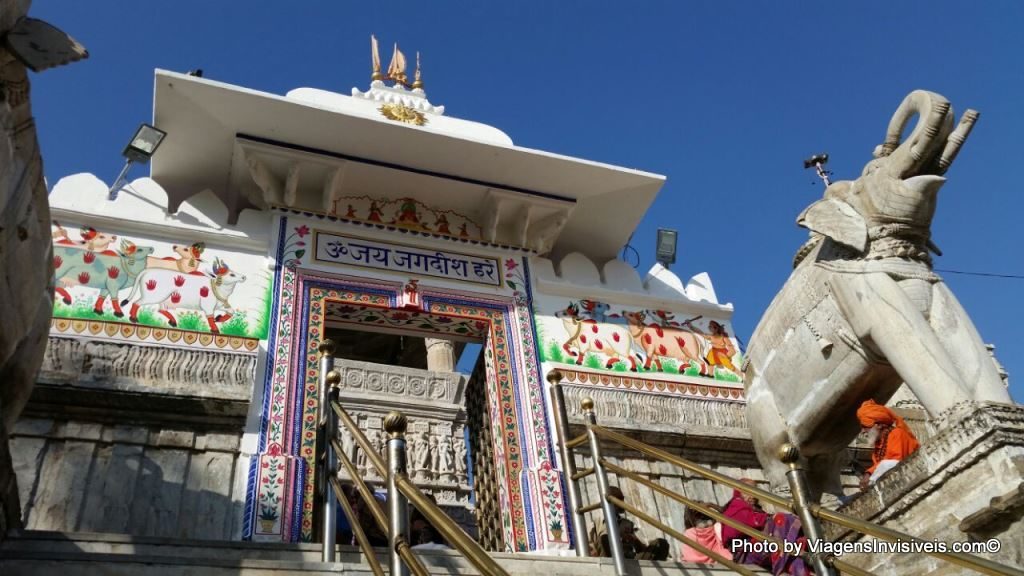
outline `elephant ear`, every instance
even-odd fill
[[[810,230],[828,237],[837,242],[861,252],[865,250],[867,242],[867,228],[865,220],[855,209],[845,202],[831,198],[825,198],[814,203],[802,212],[797,220],[797,224]]]

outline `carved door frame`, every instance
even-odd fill
[[[309,267],[295,246],[296,235],[308,234],[313,215],[296,218],[280,216],[276,232],[276,261],[290,264],[275,268],[271,308],[271,328],[263,361],[263,390],[255,395],[259,411],[258,445],[247,475],[242,537],[246,539],[298,541],[312,539],[313,487],[318,366],[316,361],[317,345],[323,333],[326,301],[399,312],[404,282],[341,275]],[[508,294],[463,291],[431,285],[430,279],[421,279],[421,308],[433,317],[480,322],[487,336],[483,349],[488,368],[488,396],[504,540],[510,552],[568,546],[568,540],[547,528],[565,525],[563,491],[541,490],[541,484],[562,483],[555,467],[537,355],[526,259],[520,256],[505,260],[505,280],[515,280],[516,290]]]

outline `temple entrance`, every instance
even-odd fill
[[[260,438],[260,454],[254,461],[246,523],[254,539],[315,540],[314,500],[320,475],[316,465],[320,375],[319,344],[329,336],[346,342],[338,353],[362,360],[342,358],[335,361],[342,378],[338,397],[372,446],[384,447],[383,419],[389,411],[397,409],[406,414],[410,479],[444,506],[460,508],[466,516],[458,520],[473,533],[477,524],[472,512],[490,510],[485,517],[500,524],[500,532],[483,533],[487,547],[507,551],[526,551],[536,547],[536,533],[527,529],[536,518],[526,494],[532,475],[546,472],[529,469],[532,458],[547,458],[549,448],[543,413],[538,371],[529,354],[535,345],[528,312],[517,299],[449,288],[417,287],[415,279],[402,283],[357,277],[328,275],[284,267],[280,278],[278,311],[272,318]],[[479,357],[450,372],[423,370],[423,352],[429,357],[446,348],[451,352],[449,364],[458,364],[457,347],[480,347]],[[564,519],[553,501],[540,510],[564,526]],[[359,475],[375,481],[364,462]],[[346,447],[355,439],[338,438]],[[356,332],[347,336],[335,330]]]
[[[491,550],[503,550],[500,515],[487,408],[486,369],[483,353],[484,339],[468,333],[442,332],[435,338],[410,330],[409,326],[373,325],[374,314],[387,315],[383,311],[371,312],[370,322],[352,323],[341,319],[348,310],[335,311],[324,325],[324,336],[335,343],[335,368],[342,373],[341,403],[356,421],[372,445],[385,455],[386,438],[382,428],[383,418],[390,410],[400,410],[408,416],[410,422],[407,434],[408,475],[423,492],[433,497],[441,508],[467,532]],[[384,483],[344,429],[341,443],[367,482],[383,495]],[[417,326],[450,324],[435,317],[419,318]],[[410,319],[425,315],[409,314]]]

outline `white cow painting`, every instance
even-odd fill
[[[130,320],[137,323],[139,310],[146,307],[155,307],[158,313],[164,317],[172,327],[177,327],[177,318],[171,311],[180,310],[198,311],[204,315],[212,333],[220,333],[218,324],[228,321],[235,312],[229,300],[237,285],[245,281],[246,277],[231,270],[220,258],[214,260],[211,272],[182,273],[176,270],[149,268],[140,273],[131,292],[121,305],[131,302]]]

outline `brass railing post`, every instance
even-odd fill
[[[337,431],[337,425],[333,410],[330,408],[331,402],[337,400],[340,374],[333,369],[335,345],[333,341],[326,339],[318,346],[320,355],[318,423],[319,438],[317,443],[321,450],[317,454],[319,467],[322,509],[322,536],[323,540],[322,553],[322,562],[335,562],[337,515],[337,504],[335,495],[330,485],[330,476],[337,473],[337,461],[330,440]]]
[[[561,385],[562,375],[558,370],[550,370],[546,377],[550,387],[550,391],[554,414],[555,430],[559,446],[559,452],[562,463],[562,471],[565,478],[575,538],[575,547],[577,556],[584,557],[589,556],[589,544],[584,515],[580,513],[581,499],[578,481],[574,479],[577,471],[571,447],[567,446],[569,427],[563,389]]]
[[[407,427],[407,418],[401,413],[393,410],[385,418],[383,425],[388,435],[387,489],[389,513],[389,538],[390,576],[409,576],[409,568],[403,563],[398,548],[408,543],[408,522],[409,518],[408,501],[398,488],[397,477],[406,475],[406,445],[405,434]]]
[[[823,541],[823,532],[817,518],[812,514],[810,493],[803,468],[799,464],[800,457],[798,449],[792,444],[786,443],[779,449],[779,457],[782,462],[788,465],[789,469],[786,473],[793,499],[794,508],[800,518],[807,541]],[[826,576],[834,576],[835,572],[820,554],[807,551],[814,565],[815,574]]]
[[[601,498],[601,506],[605,522],[608,544],[618,576],[627,576],[616,508],[609,499],[609,493],[610,489],[605,468],[603,464],[599,437],[592,427],[597,425],[593,399],[587,397],[582,400],[582,406],[584,418],[587,423],[587,431],[595,475],[597,480],[598,488]]]

